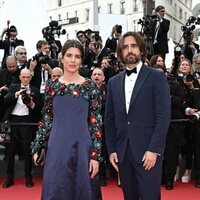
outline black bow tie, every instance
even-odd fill
[[[126,69],[126,73],[128,77],[129,76],[133,73],[137,74],[137,68],[136,67],[131,70]]]

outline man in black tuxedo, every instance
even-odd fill
[[[165,11],[165,7],[160,5],[158,6],[157,6],[155,10],[155,14],[157,15],[157,20],[154,21],[152,27],[152,33],[153,45],[154,55],[157,54],[163,55],[162,56],[164,60],[165,58],[165,54],[168,53],[168,39],[167,34],[169,30],[170,26],[170,21],[164,18]]]
[[[122,187],[124,195],[124,199],[129,200],[161,200],[160,184],[161,182],[162,160],[166,136],[170,120],[170,108],[171,108],[169,88],[165,74],[158,70],[150,68],[142,63],[142,56],[146,56],[146,48],[144,39],[137,32],[128,32],[123,34],[118,43],[117,54],[120,59],[125,65],[126,69],[109,79],[106,101],[105,116],[105,130],[107,143],[107,147],[111,164],[119,173]]]
[[[39,92],[36,88],[30,86],[31,74],[30,70],[26,69],[21,70],[19,78],[20,78],[21,84],[11,84],[8,92],[4,100],[7,107],[7,111],[5,114],[3,121],[7,120],[12,123],[24,123],[37,122],[39,118],[40,113],[42,104]],[[32,170],[32,159],[30,147],[33,135],[33,131],[31,127],[27,125],[21,124],[23,125],[11,125],[11,141],[8,146],[7,159],[7,179],[2,186],[4,188],[8,188],[14,184],[14,165],[15,155],[17,147],[18,142],[20,141],[24,152],[24,158],[25,164],[24,168],[25,172],[26,184],[27,187],[32,187],[33,185],[31,172]]]
[[[4,54],[1,67],[4,68],[6,67],[5,64],[6,57],[9,55],[14,55],[14,51],[16,47],[20,45],[24,46],[24,41],[17,38],[17,34],[18,34],[17,30],[15,26],[10,26],[9,30],[8,28],[6,28],[4,29],[0,37],[0,49],[4,49]],[[3,39],[3,38],[6,33],[6,36],[4,40]]]

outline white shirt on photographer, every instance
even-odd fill
[[[12,112],[12,115],[21,116],[25,116],[29,115],[29,110],[27,106],[23,103],[22,99],[22,95],[20,94],[17,100],[17,102]],[[20,91],[21,89],[21,91],[25,90],[23,89],[22,88],[27,88],[28,90],[29,86],[30,85],[26,86],[23,86],[21,83],[21,87]]]

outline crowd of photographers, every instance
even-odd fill
[[[31,156],[29,147],[33,139],[37,124],[41,118],[41,110],[44,102],[43,95],[46,81],[51,77],[57,78],[63,75],[60,53],[62,46],[60,42],[54,39],[54,35],[66,34],[55,20],[49,26],[42,29],[44,40],[39,40],[36,45],[37,54],[28,59],[24,40],[17,39],[17,30],[15,26],[11,26],[3,30],[0,39],[0,49],[4,49],[4,54],[0,71],[0,114],[1,130],[0,141],[5,147],[5,160],[7,160],[7,181],[3,184],[3,188],[7,188],[14,184],[14,158],[16,153],[21,156],[25,163],[25,169],[26,187],[33,187],[31,171]],[[190,18],[186,26],[182,28],[184,44],[177,44],[171,69],[166,70],[165,63],[165,56],[168,52],[167,37],[167,33],[170,27],[170,21],[164,18],[165,8],[159,5],[155,10],[155,14],[150,16],[145,17],[139,21],[143,28],[141,33],[146,39],[148,54],[146,58],[143,58],[143,63],[147,65],[163,71],[167,76],[170,88],[171,96],[171,122],[167,136],[163,167],[163,179],[166,189],[170,190],[174,188],[173,183],[177,175],[178,163],[180,155],[185,162],[184,172],[181,178],[182,182],[189,182],[193,176],[196,181],[195,186],[200,189],[200,129],[199,125],[200,111],[200,58],[199,47],[193,40],[193,33],[194,27],[189,25],[195,22],[199,23],[199,18]],[[108,36],[104,46],[100,33],[89,29],[85,30],[81,30],[76,33],[76,37],[84,47],[85,53],[85,57],[79,72],[85,77],[94,79],[101,91],[104,102],[106,98],[106,86],[110,78],[126,68],[118,59],[116,55],[117,45],[122,33],[122,26],[117,24],[112,27],[110,36]],[[104,141],[103,146],[102,162],[100,166],[100,175],[102,187],[106,185],[108,159],[105,142]],[[103,142],[105,139],[105,132],[103,135]],[[9,138],[7,132],[11,133]],[[120,186],[120,181],[118,177],[118,183]],[[104,109],[101,114],[104,115]]]

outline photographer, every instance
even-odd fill
[[[194,90],[195,92],[195,93],[199,90],[200,86],[198,81],[194,75],[193,76],[193,71],[191,63],[188,59],[184,58],[185,59],[180,60],[177,71],[177,81],[179,81],[183,86],[185,94],[184,107],[185,108],[186,108],[191,105],[191,99],[193,95]],[[193,131],[195,124],[191,123],[186,123],[185,125],[185,129],[183,133],[185,137],[186,143],[186,144],[181,147],[181,154],[185,161],[185,170],[183,176],[181,177],[181,181],[185,183],[189,182],[191,177],[191,173],[193,156],[194,151],[193,146]]]
[[[90,77],[91,74],[89,65],[90,63],[90,54],[89,45],[90,41],[89,37],[86,36],[86,32],[81,30],[79,30],[76,34],[77,39],[79,40],[82,45],[83,45],[85,54],[84,59],[82,63],[82,65],[80,69],[79,68],[79,73],[83,75],[85,77]]]
[[[31,76],[31,72],[27,69],[22,69],[19,76],[21,83],[19,84],[12,84],[9,89],[9,91],[5,97],[5,104],[7,107],[7,112],[6,112],[3,120],[8,121],[12,123],[27,123],[38,122],[40,115],[42,105],[41,101],[41,97],[38,90],[30,85]],[[11,125],[11,140],[8,145],[7,160],[7,179],[2,186],[4,188],[8,188],[14,184],[14,160],[18,142],[21,144],[24,152],[24,158],[25,164],[24,171],[25,169],[26,187],[32,187],[33,185],[31,172],[32,168],[32,159],[30,147],[31,141],[33,137],[33,131],[32,126],[26,125]]]
[[[112,28],[112,29],[110,37],[106,40],[106,42],[105,47],[108,48],[114,52],[116,52],[117,45],[118,41],[121,36],[122,32],[122,26],[117,24]]]
[[[0,49],[4,49],[4,54],[1,67],[3,68],[7,67],[5,65],[5,60],[8,55],[14,55],[14,51],[16,47],[20,45],[24,46],[24,41],[17,38],[17,34],[18,34],[17,30],[15,26],[10,26],[10,29],[9,27],[4,29],[2,32],[2,33],[0,37]],[[5,39],[2,38],[5,36]]]
[[[41,40],[39,40],[36,45],[36,46],[38,53],[30,60],[29,64],[29,68],[31,72],[33,77],[32,76],[31,85],[32,85],[40,90],[40,93],[43,94],[46,83],[45,83],[51,76],[52,70],[53,68],[58,66],[58,61],[50,58],[49,53],[50,55],[50,47],[47,41]]]
[[[60,41],[55,39],[55,36],[56,34],[59,39],[60,35],[62,35],[66,34],[66,30],[61,28],[63,27],[57,23],[59,22],[53,20],[49,22],[49,26],[45,27],[42,29],[42,33],[44,38],[48,43],[50,47],[50,52],[49,56],[53,59],[58,59],[58,55],[61,51],[62,47],[62,45]]]
[[[193,41],[194,35],[193,31],[191,30],[187,30],[183,33],[184,43],[185,44],[181,45],[181,53],[183,53],[186,57],[186,58],[190,60],[191,63],[192,61],[192,59],[194,55],[200,52],[199,45],[197,44]]]
[[[168,39],[167,34],[169,30],[170,26],[170,21],[164,18],[165,11],[165,7],[160,5],[158,6],[157,6],[155,10],[155,14],[157,15],[157,20],[154,20],[152,23],[152,32],[153,44],[153,48],[154,54],[161,54],[164,60],[165,60],[165,54],[168,53]]]
[[[88,64],[89,69],[91,70],[95,67],[99,67],[101,66],[101,62],[104,56],[108,54],[109,51],[110,53],[110,49],[109,49],[105,47],[103,49],[103,42],[101,37],[97,31],[93,31],[93,36],[92,34],[91,39],[89,45],[89,54],[90,60]]]

